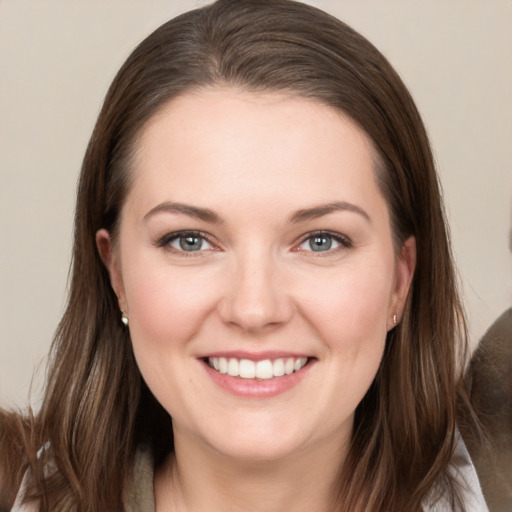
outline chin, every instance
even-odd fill
[[[229,427],[225,425],[215,427],[210,424],[208,430],[205,434],[205,440],[215,451],[233,460],[252,462],[269,462],[284,459],[302,451],[311,437],[305,430],[301,431],[302,427],[298,421],[285,423],[278,421],[264,421],[260,418],[252,422],[250,417],[244,422],[231,423]]]
[[[291,457],[301,451],[299,447],[290,443],[282,443],[262,440],[258,441],[248,440],[243,441],[241,440],[229,444],[229,446],[223,445],[211,445],[217,452],[225,457],[234,461],[249,463],[254,463],[277,462]]]

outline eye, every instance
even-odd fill
[[[304,251],[321,252],[333,252],[341,248],[348,248],[352,247],[352,242],[345,236],[340,234],[327,232],[316,232],[308,235],[301,243],[298,247],[298,250]]]
[[[183,232],[172,233],[165,236],[158,242],[158,246],[175,250],[181,252],[197,252],[214,249],[213,245],[209,242],[204,234],[197,232]]]

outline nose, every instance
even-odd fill
[[[229,283],[223,296],[218,306],[220,316],[224,323],[237,327],[249,333],[260,333],[274,329],[289,322],[293,315],[293,303],[278,267],[271,256],[265,256],[253,254],[238,260],[229,276]]]

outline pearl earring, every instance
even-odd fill
[[[394,314],[393,317],[393,324],[396,326],[398,322],[397,318],[397,314]]]
[[[128,326],[129,320],[128,318],[123,310],[121,310],[121,319],[122,323],[126,326]]]

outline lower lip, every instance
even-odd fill
[[[300,370],[289,375],[260,380],[256,379],[245,379],[238,377],[232,377],[227,374],[223,374],[210,367],[206,361],[201,361],[211,379],[220,387],[238,397],[259,399],[270,398],[282,394],[298,385],[307,374],[314,362],[310,359],[307,364]]]

